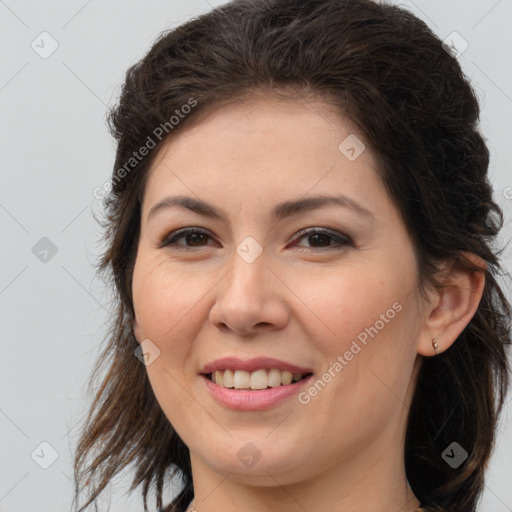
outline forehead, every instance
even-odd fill
[[[166,140],[149,172],[145,194],[144,208],[146,216],[150,207],[166,193],[177,192],[220,199],[224,194],[252,194],[256,202],[261,203],[269,194],[280,195],[285,199],[314,192],[318,193],[350,191],[358,196],[363,189],[369,194],[376,188],[381,187],[377,172],[377,161],[360,134],[356,134],[353,124],[330,105],[317,99],[304,99],[284,100],[271,97],[259,98],[214,106],[183,130]]]

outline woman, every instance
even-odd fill
[[[161,36],[142,61],[128,70],[120,101],[109,119],[118,147],[104,227],[108,246],[98,266],[111,277],[118,297],[107,345],[95,371],[106,369],[78,446],[75,465],[76,497],[84,490],[89,499],[80,510],[85,510],[119,471],[134,463],[133,489],[142,483],[145,508],[150,487],[155,484],[157,510],[211,512],[242,510],[261,511],[475,511],[509,379],[506,350],[510,342],[510,306],[496,281],[501,269],[494,243],[503,221],[487,176],[489,152],[477,127],[479,104],[456,59],[422,21],[400,8],[364,0],[245,0],[231,2]],[[181,477],[181,492],[167,505],[161,495],[173,476]]]

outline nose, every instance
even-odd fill
[[[252,263],[246,260],[233,250],[233,257],[230,261],[230,269],[224,277],[215,288],[217,292],[216,300],[210,311],[210,321],[219,329],[225,331],[232,331],[240,335],[249,336],[265,331],[281,329],[289,322],[289,299],[290,292],[274,269],[270,268],[268,259],[263,251]]]

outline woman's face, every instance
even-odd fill
[[[321,102],[283,101],[268,98],[223,106],[167,142],[150,171],[142,207],[141,232],[133,278],[133,297],[136,319],[135,333],[147,356],[147,372],[156,397],[166,417],[191,451],[193,470],[214,472],[263,486],[298,482],[339,466],[373,468],[376,459],[401,457],[404,426],[413,389],[419,340],[424,331],[413,248],[404,225],[377,174],[378,160],[334,109]],[[216,360],[238,357],[238,361],[219,362],[218,380],[238,388],[229,389],[203,375]],[[190,197],[189,208],[171,203],[172,197]],[[170,235],[187,227],[196,233]]]

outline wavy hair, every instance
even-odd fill
[[[130,492],[141,486],[146,511],[148,495],[153,495],[160,512],[183,512],[194,495],[189,452],[156,402],[144,365],[133,355],[137,344],[132,329],[134,316],[131,283],[139,236],[142,197],[148,171],[164,141],[200,119],[207,108],[249,97],[258,93],[324,99],[357,127],[380,162],[379,174],[410,235],[416,255],[420,290],[427,286],[442,287],[435,279],[439,263],[451,257],[473,271],[485,273],[485,287],[477,311],[453,345],[439,356],[423,359],[409,414],[405,444],[405,472],[415,494],[428,512],[473,512],[483,490],[485,469],[494,446],[497,424],[509,383],[508,348],[511,342],[511,307],[497,280],[504,275],[496,242],[503,223],[503,212],[494,200],[488,175],[489,151],[478,128],[479,103],[457,60],[425,23],[403,8],[367,0],[235,0],[161,34],[144,57],[128,69],[118,104],[108,113],[109,126],[117,144],[111,192],[104,200],[103,238],[107,246],[96,267],[115,293],[112,316],[104,346],[88,384],[94,395],[75,453],[75,502],[83,492],[88,497],[80,512],[89,508],[119,471],[133,464],[134,474]],[[470,454],[464,464],[453,470],[440,455],[455,440]],[[163,484],[177,475],[183,485],[170,504],[163,505]],[[485,270],[474,266],[464,255],[466,251],[477,255],[487,263]],[[154,146],[144,158],[133,160],[133,154],[152,140]],[[177,124],[168,122],[177,112],[186,113]],[[193,98],[195,108],[183,109]]]

